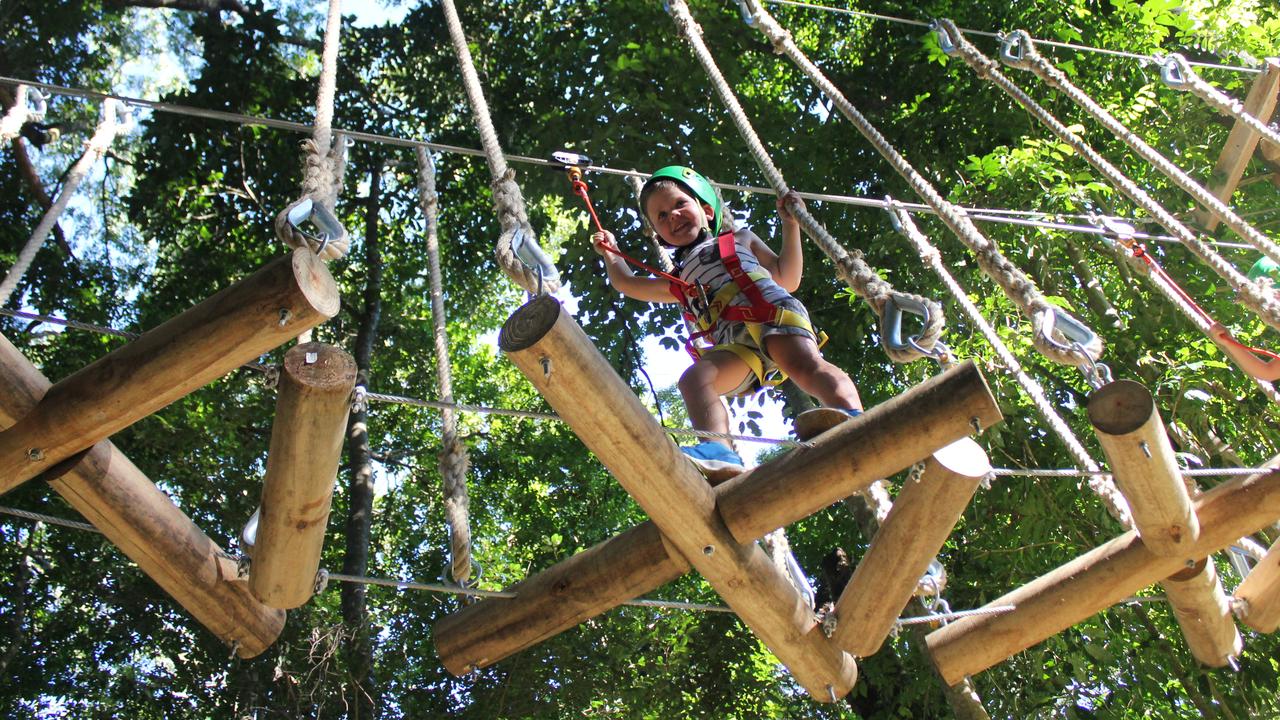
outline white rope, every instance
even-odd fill
[[[1164,59],[1162,65],[1162,77],[1168,86],[1176,90],[1189,91],[1219,112],[1238,121],[1260,136],[1263,140],[1280,147],[1280,130],[1248,112],[1243,103],[1225,94],[1196,74],[1185,57],[1174,52]]]
[[[1235,232],[1272,260],[1280,264],[1280,246],[1239,216],[1226,204],[1193,179],[1151,146],[1071,82],[1064,73],[1037,51],[1035,44],[1026,32],[1021,30],[1013,32],[1004,41],[1007,47],[1016,48],[1010,52],[1002,52],[1002,59],[1015,68],[1029,70],[1051,87],[1063,93],[1130,148],[1193,198]],[[1235,280],[1230,275],[1223,276],[1230,281]],[[1240,275],[1239,279],[1248,284],[1247,279]]]
[[[441,449],[438,459],[439,469],[443,478],[445,515],[450,528],[451,555],[451,578],[464,586],[471,574],[471,537],[469,519],[469,498],[466,479],[470,464],[467,448],[459,436],[455,411],[451,407],[442,411]],[[419,204],[425,219],[430,280],[430,296],[433,320],[433,337],[437,369],[438,393],[443,402],[450,404],[454,402],[437,223],[438,205],[434,165],[426,148],[416,148]]]
[[[778,53],[787,55],[832,102],[952,231],[976,256],[981,269],[1002,288],[1008,298],[1018,306],[1034,326],[1033,345],[1046,357],[1059,363],[1079,366],[1090,365],[1102,355],[1103,345],[1099,337],[1080,323],[1080,327],[1092,336],[1092,340],[1077,345],[1055,339],[1053,320],[1065,312],[1049,303],[1032,281],[1001,253],[996,245],[982,234],[964,214],[943,199],[933,186],[911,165],[797,46],[790,35],[754,0],[745,0],[745,6],[753,14],[757,27],[771,42]],[[1084,355],[1077,349],[1083,347]]]
[[[467,42],[463,28],[453,0],[443,0],[442,4],[452,44],[461,68],[463,83],[491,172],[493,201],[502,231],[495,246],[495,256],[501,268],[511,279],[530,293],[556,291],[559,287],[558,277],[541,277],[517,258],[513,245],[519,233],[525,242],[536,244],[536,236],[528,220],[522,194],[515,180],[515,172],[506,164]]]
[[[928,322],[916,340],[925,351],[931,350],[943,331],[944,316],[941,306],[928,298],[896,291],[865,262],[860,251],[848,253],[805,207],[793,203],[788,207],[808,236],[814,240],[835,266],[839,275],[850,288],[880,314],[883,323],[887,303],[895,296],[904,296],[928,309]],[[690,44],[748,147],[749,152],[780,198],[790,191],[780,171],[773,162],[703,40],[701,29],[693,18],[684,0],[670,0],[668,7],[681,34]],[[926,356],[913,347],[893,348],[886,343],[883,347],[894,362],[908,362]]]
[[[14,103],[0,120],[0,142],[10,142],[19,136],[21,129],[27,122],[35,122],[43,119],[44,113],[31,99],[32,88],[25,84],[19,84],[16,89],[14,95]]]
[[[1094,470],[1081,470],[1077,468],[1043,469],[1009,468],[993,468],[992,475],[1003,477],[1034,477],[1071,478],[1110,475],[1109,471],[1100,469]],[[1253,468],[1236,467],[1238,468],[1190,468],[1178,470],[1183,477],[1227,477],[1256,475],[1261,473],[1272,472],[1274,468],[1263,467]]]
[[[937,248],[921,233],[907,213],[896,210],[893,214],[903,234],[915,248],[921,259],[941,280],[957,303],[994,350],[1001,364],[1032,401],[1035,408],[1044,421],[1059,438],[1077,464],[1089,472],[1089,486],[1102,500],[1110,513],[1126,527],[1131,527],[1132,521],[1127,502],[1109,475],[1103,472],[1047,397],[1042,386],[1027,374],[1018,360],[948,270]]]
[[[132,110],[119,100],[109,99],[102,104],[101,119],[90,139],[86,141],[84,151],[68,171],[58,195],[43,216],[14,263],[0,283],[0,306],[6,304],[30,266],[74,194],[93,166],[109,149],[117,135],[131,130],[134,123]]]
[[[318,83],[314,125],[311,138],[303,142],[303,176],[301,196],[278,214],[275,221],[275,230],[281,241],[291,247],[307,247],[324,259],[331,260],[345,256],[349,250],[350,242],[346,228],[337,221],[334,212],[345,172],[347,139],[341,134],[334,135],[332,128],[336,90],[337,61],[340,47],[341,21],[341,0],[329,0],[328,11],[322,49],[322,67]],[[300,219],[316,219],[321,231],[318,236],[300,230]]]

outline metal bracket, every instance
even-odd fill
[[[546,255],[532,235],[525,232],[524,227],[516,228],[511,240],[511,248],[516,257],[527,267],[537,273],[539,281],[538,286],[538,295],[544,294],[542,286],[544,281],[554,282],[559,279],[558,270]]]
[[[252,514],[241,531],[241,543],[248,551],[254,547],[256,539],[256,534],[260,520],[261,506],[259,506]]]
[[[331,240],[342,237],[346,231],[333,212],[324,206],[316,203],[310,198],[303,198],[288,210],[287,220],[297,231],[318,244],[315,253],[320,254]],[[318,234],[309,233],[301,226],[308,221],[317,230]]]
[[[943,53],[951,57],[959,56],[960,52],[954,40],[938,20],[933,20],[930,25],[930,29],[936,34],[939,46]]]
[[[1190,90],[1190,79],[1194,72],[1184,57],[1177,53],[1173,53],[1161,59],[1161,78],[1165,85],[1174,90]]]
[[[1016,30],[1001,37],[1000,58],[1005,65],[1018,69],[1026,69],[1030,62],[1026,58],[1026,49],[1033,43],[1030,37],[1024,30]]]

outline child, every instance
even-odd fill
[[[1280,362],[1273,356],[1265,360],[1249,349],[1236,342],[1227,328],[1220,323],[1214,322],[1210,330],[1211,339],[1234,361],[1237,366],[1249,375],[1257,379],[1269,382],[1280,380]],[[1246,277],[1255,282],[1263,281],[1270,284],[1273,289],[1277,287],[1276,282],[1280,277],[1280,266],[1266,257],[1261,257],[1250,269]]]
[[[626,296],[652,302],[678,302],[699,319],[714,347],[700,351],[693,365],[682,375],[678,385],[694,428],[728,434],[729,416],[719,397],[752,391],[775,367],[824,404],[853,416],[861,413],[861,404],[855,385],[846,373],[822,358],[804,306],[788,293],[799,287],[802,271],[799,222],[787,208],[787,202],[803,202],[792,193],[777,201],[783,236],[782,253],[776,254],[750,230],[734,230],[711,183],[694,169],[670,165],[655,172],[642,189],[640,204],[663,244],[674,249],[673,260],[682,281],[705,292],[687,289],[659,278],[635,276],[622,258],[604,250],[617,248],[613,234],[603,230],[593,235],[594,245],[603,256],[611,285]],[[727,440],[714,440],[683,449],[713,482],[743,472],[742,461]]]

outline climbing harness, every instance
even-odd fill
[[[791,191],[780,171],[772,161],[741,106],[703,41],[701,30],[692,16],[684,0],[670,0],[666,5],[681,34],[690,44],[748,147],[750,153],[779,197],[784,197]],[[842,278],[851,289],[882,315],[888,298],[898,292],[863,261],[861,252],[848,253],[806,208],[796,205],[789,208],[804,230],[833,262]],[[918,344],[925,348],[931,347],[941,335],[944,319],[941,307],[934,301],[918,296],[911,297],[931,307],[928,318],[931,324],[919,334]],[[887,353],[895,362],[909,362],[923,356],[913,348],[905,350],[885,348]]]

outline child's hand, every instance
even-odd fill
[[[805,208],[805,203],[793,189],[777,199],[777,208],[780,218],[785,222],[798,222],[788,206],[789,203],[794,203],[800,208]]]
[[[1215,343],[1220,343],[1231,340],[1232,336],[1229,330],[1221,323],[1216,321],[1212,323],[1209,331],[1210,337]]]
[[[598,231],[592,235],[593,249],[600,255],[605,256],[608,250],[618,251],[614,235],[608,231]]]

